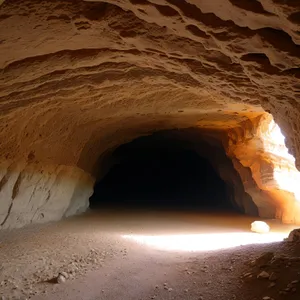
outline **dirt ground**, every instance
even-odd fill
[[[152,299],[180,299],[193,300],[232,299],[255,300],[281,299],[300,300],[300,244],[281,242],[294,227],[280,224],[274,221],[268,221],[271,227],[271,233],[262,235],[250,232],[250,225],[254,218],[239,215],[193,212],[110,209],[99,210],[56,223],[32,226],[17,230],[0,232],[0,298],[5,299],[62,299],[66,300],[135,299],[139,300]],[[57,277],[62,272],[63,283],[57,283]],[[268,278],[257,278],[258,274]]]

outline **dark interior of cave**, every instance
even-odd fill
[[[235,210],[230,199],[230,188],[219,176],[212,166],[208,159],[200,156],[196,151],[179,141],[161,138],[155,134],[153,135],[139,138],[127,144],[122,145],[118,148],[112,154],[117,162],[112,166],[107,174],[99,181],[95,184],[94,193],[90,199],[90,208],[95,209],[103,207],[148,208],[154,209],[181,210]]]

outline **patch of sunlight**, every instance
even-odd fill
[[[275,167],[274,168],[274,177],[278,185],[278,186],[281,190],[285,190],[290,192],[294,194],[296,200],[300,202],[300,174],[298,171],[294,170],[287,169],[283,169],[277,166]]]
[[[285,145],[285,138],[281,131],[279,126],[272,120],[269,125],[269,135],[272,140],[277,142],[279,144]]]
[[[295,165],[295,158],[288,152],[288,148],[285,146],[285,138],[281,131],[279,126],[272,120],[268,126],[268,136],[271,140],[273,145],[277,145],[269,152],[273,153],[284,160],[280,161],[281,165],[274,166],[274,179],[275,179],[279,189],[284,190],[290,192],[294,194],[295,200],[300,201],[300,173],[297,169]],[[266,151],[268,147],[268,142],[265,145]]]
[[[248,232],[230,232],[224,233],[191,234],[156,235],[141,235],[135,234],[122,236],[123,238],[137,242],[139,244],[148,246],[156,249],[168,251],[187,251],[192,252],[227,249],[244,245],[269,243],[283,241],[283,239],[287,237],[287,233],[272,232],[265,234],[260,234]]]
[[[284,158],[288,160],[290,163],[294,164],[295,160],[295,158],[288,151],[288,149],[285,144],[285,138],[281,131],[280,127],[275,123],[273,119],[272,119],[268,125],[268,129],[266,134],[265,138],[271,140],[271,143],[265,143],[264,146],[265,150],[269,151],[274,154]],[[271,147],[273,149],[268,149]]]

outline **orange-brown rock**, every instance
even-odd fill
[[[232,129],[228,133],[227,154],[233,158],[235,167],[243,179],[245,190],[251,195],[253,200],[258,208],[260,216],[277,218],[282,220],[286,223],[300,223],[300,188],[299,184],[300,174],[295,166],[295,160],[293,156],[288,153],[288,150],[284,143],[284,138],[278,125],[276,125],[271,115],[265,114],[255,120],[250,124],[245,124],[239,128]],[[249,169],[248,176],[245,178],[245,168]],[[250,189],[246,188],[248,184]]]

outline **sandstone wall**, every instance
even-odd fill
[[[247,5],[228,0],[207,1],[143,0],[112,0],[100,1],[65,0],[55,1],[16,0],[4,2],[1,6],[0,17],[0,109],[1,113],[0,134],[1,141],[0,150],[1,156],[14,159],[34,151],[38,160],[53,164],[79,165],[85,170],[90,167],[88,156],[92,160],[97,159],[99,142],[104,149],[108,137],[113,134],[117,145],[122,141],[124,128],[129,128],[137,135],[146,127],[152,131],[162,128],[192,127],[198,125],[208,128],[232,128],[245,119],[255,117],[268,108],[285,133],[290,151],[297,156],[299,141],[297,133],[300,118],[297,99],[299,95],[300,31],[297,12],[299,7],[298,1],[275,1],[263,0]],[[88,147],[90,156],[81,153]]]
[[[242,179],[245,189],[251,196],[259,210],[259,215],[263,217],[269,217],[281,219],[285,223],[300,223],[300,209],[299,186],[300,174],[296,168],[294,157],[289,154],[284,142],[284,138],[281,133],[279,127],[275,124],[271,115],[266,114],[251,122],[247,122],[244,125],[229,131],[228,136],[227,155],[232,158],[235,167]]]
[[[223,150],[220,149],[219,155],[210,158],[210,162],[214,167],[222,180],[226,183],[229,189],[229,197],[230,195],[233,207],[238,207],[239,211],[248,215],[259,216],[260,212],[256,204],[257,195],[251,192],[245,183],[241,178],[240,174],[235,167],[235,164],[226,157],[224,157]],[[254,184],[252,187],[253,188],[257,187]]]
[[[93,178],[83,171],[77,168],[60,165],[44,165],[25,162],[11,162],[5,161],[0,163],[0,228],[10,228],[21,227],[27,224],[59,220],[63,217],[80,213],[86,210],[89,204],[88,200],[93,191]]]
[[[285,134],[287,148],[295,156],[298,167],[300,159],[300,118],[299,93],[300,40],[299,1],[270,0],[248,1],[222,0],[207,1],[189,0],[103,0],[99,1],[67,0],[52,1],[48,0],[0,0],[0,161],[3,166],[0,199],[2,226],[23,224],[41,220],[40,213],[26,215],[27,211],[45,205],[50,215],[43,220],[57,219],[61,216],[75,214],[77,204],[72,208],[71,203],[79,203],[82,196],[84,204],[90,193],[92,179],[87,180],[84,172],[95,175],[101,167],[100,156],[121,144],[141,135],[146,135],[158,130],[195,127],[233,132],[248,124],[253,124],[265,110],[270,112]],[[270,171],[274,166],[278,175],[281,164],[272,165],[264,155],[254,164],[255,154],[248,149],[261,149],[259,139],[253,139],[253,145],[243,147],[242,143],[249,138],[243,138],[241,142],[237,141],[243,150],[232,149],[229,154],[235,162],[236,169],[249,168],[257,187],[253,183],[245,184],[251,198],[262,199],[256,202],[263,215],[275,215],[287,221],[294,219],[289,211],[294,211],[295,200],[286,200],[297,191],[288,192],[281,195]],[[251,179],[250,173],[243,169],[241,177]],[[41,197],[30,196],[34,187]],[[242,157],[249,152],[254,158]],[[12,203],[20,203],[22,210]],[[12,214],[5,221],[9,209]],[[66,183],[64,195],[62,182]],[[31,163],[21,163],[29,159]]]

